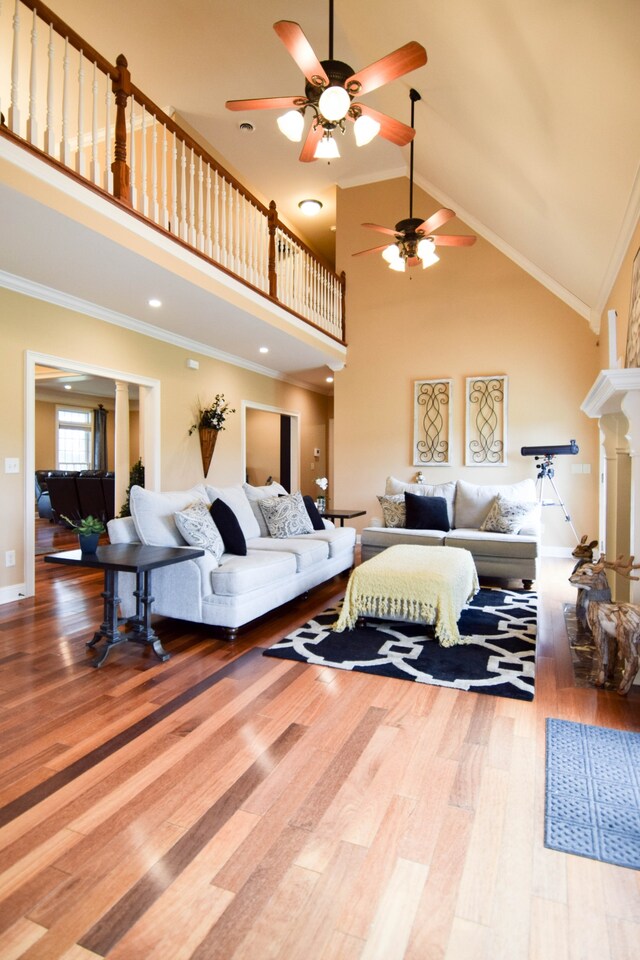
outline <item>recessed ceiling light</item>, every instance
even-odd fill
[[[332,376],[327,376],[326,378],[326,382],[329,383],[333,383],[334,381],[334,377]]]
[[[246,133],[250,133],[254,132],[255,128],[253,124],[246,121],[239,124],[239,131]]]
[[[319,200],[313,199],[304,199],[298,203],[299,208],[304,215],[312,217],[317,215],[321,210],[323,205]]]
[[[259,349],[259,352],[263,354],[265,354],[269,352],[269,348],[265,346],[261,346]]]
[[[156,298],[152,298],[148,300],[148,305],[153,308],[158,308],[162,305],[162,301]]]
[[[69,384],[65,384],[64,387],[65,390],[71,390],[72,388],[73,387]]]

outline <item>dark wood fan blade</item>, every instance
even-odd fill
[[[415,129],[397,120],[375,110],[367,105],[359,103],[354,103],[351,107],[358,107],[362,114],[370,117],[380,124],[379,136],[399,146],[404,146],[412,140],[415,134]],[[349,113],[349,118],[353,119]]]
[[[385,244],[364,250],[357,253],[352,254],[352,256],[360,256],[364,255],[378,252],[386,249],[391,244],[385,243]]]
[[[429,239],[432,239],[436,246],[472,246],[476,241],[476,236],[468,235],[434,235]]]
[[[362,226],[376,231],[396,237],[400,235],[395,230],[371,223],[363,223]]]
[[[297,109],[305,102],[304,98],[298,97],[281,97],[279,98],[265,98],[227,101],[225,105],[227,109],[234,111],[276,109]]]
[[[417,231],[422,232],[426,235],[431,233],[455,216],[455,212],[447,208],[443,208],[439,210],[417,227]]]
[[[406,262],[407,266],[414,267],[418,265],[422,262],[420,258],[416,256],[417,257],[407,257]]]
[[[411,41],[400,48],[352,75],[345,83],[345,87],[356,95],[360,96],[378,88],[382,85],[422,66],[427,62],[427,53],[423,46],[415,41]],[[353,84],[359,84],[354,89]]]
[[[273,25],[275,31],[308,81],[316,85],[329,85],[329,79],[299,24],[291,21],[283,20],[277,22]]]
[[[319,123],[316,127],[312,124],[309,130],[299,157],[299,160],[303,162],[310,162],[316,160],[315,153],[316,146],[322,137],[324,132],[322,127]]]

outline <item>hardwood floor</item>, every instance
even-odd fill
[[[159,619],[155,624],[172,659],[164,664],[134,645],[119,646],[97,672],[84,644],[101,618],[101,578],[90,572],[49,565],[37,557],[37,598],[0,607],[0,958],[145,960],[151,958],[214,960],[484,960],[631,960],[640,950],[640,873],[543,848],[545,717],[550,716],[640,731],[640,688],[626,696],[575,686],[561,605],[576,594],[567,582],[571,562],[546,560],[541,577],[536,697],[529,703],[319,668],[261,656],[264,648],[344,594],[345,580],[338,578],[264,620],[230,645],[202,626]]]

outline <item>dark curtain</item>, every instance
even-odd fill
[[[93,411],[94,440],[93,445],[93,469],[107,471],[107,432],[106,428],[108,411],[100,403],[97,408]]]

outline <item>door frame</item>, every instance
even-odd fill
[[[115,381],[117,380],[138,386],[141,431],[140,440],[141,457],[145,466],[145,486],[152,490],[159,489],[161,456],[160,445],[160,395],[161,385],[159,380],[90,363],[28,350],[25,353],[25,375],[24,476],[24,579],[24,596],[35,595],[35,509],[34,486],[35,464],[35,410],[36,366],[41,365],[79,373],[85,373]]]

